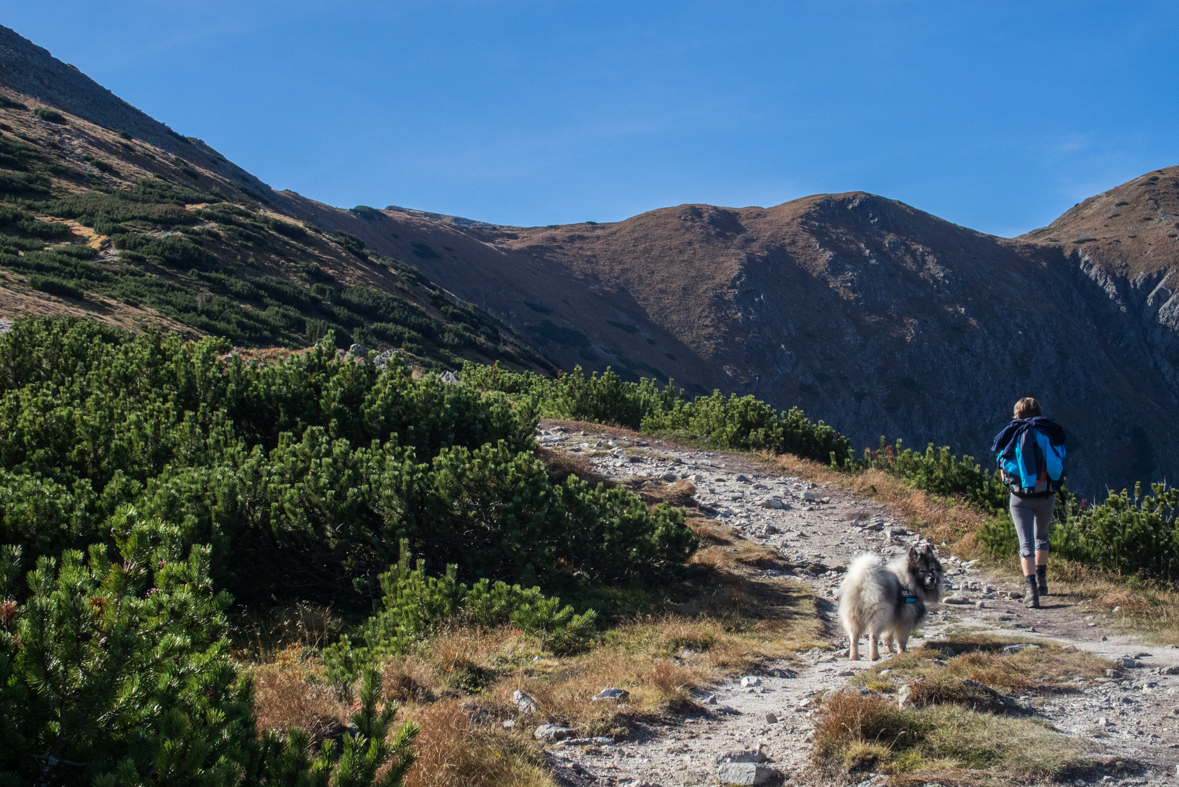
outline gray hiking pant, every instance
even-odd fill
[[[1030,497],[1023,498],[1011,494],[1009,508],[1019,540],[1021,558],[1031,558],[1035,551],[1049,551],[1049,538],[1055,503],[1055,495],[1034,498]]]

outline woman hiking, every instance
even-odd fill
[[[1055,504],[1055,495],[1062,481],[1065,435],[1061,426],[1042,415],[1040,406],[1034,398],[1024,397],[1015,404],[1013,419],[996,437],[991,447],[1005,483],[1011,491],[1009,508],[1019,540],[1021,562],[1026,585],[1024,604],[1030,608],[1040,608],[1040,596],[1048,594],[1046,574],[1049,551],[1049,539]]]

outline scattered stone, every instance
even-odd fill
[[[745,476],[740,474],[734,479],[739,483],[748,483],[751,481]]]
[[[746,676],[741,679],[741,686],[746,688],[751,687],[756,687],[761,685],[761,682],[759,678],[755,676]]]
[[[1179,675],[1179,666],[1170,666],[1168,667],[1160,668],[1159,673],[1161,675]]]
[[[562,727],[550,724],[542,724],[535,730],[534,735],[535,739],[547,742],[554,742],[568,739],[576,736],[576,731],[570,728]]]
[[[717,695],[713,694],[706,697],[705,704],[709,705],[714,706],[718,704],[718,700]]]
[[[971,602],[967,597],[952,595],[942,599],[942,604],[955,605],[969,605]]]
[[[362,357],[367,357],[368,350],[363,344],[355,343],[349,347],[348,353],[355,356]]]
[[[715,759],[715,763],[719,765],[726,763],[764,763],[770,761],[767,756],[760,748],[756,750],[734,750],[718,754]]]
[[[503,729],[510,729],[514,728],[515,724],[515,719],[507,719],[502,722]]]
[[[1109,723],[1107,718],[1103,716],[1097,720],[1097,726],[1102,727],[1107,727]]]
[[[1131,658],[1123,657],[1115,660],[1115,662],[1119,667],[1128,668],[1136,668],[1141,666],[1141,664],[1133,659]]]
[[[771,712],[767,712],[765,717],[767,724],[777,724],[778,720],[777,716]]]
[[[1041,645],[1029,643],[1021,643],[1017,644],[1008,645],[1002,648],[1002,653],[1006,655],[1011,655],[1022,651],[1026,649],[1038,649],[1042,647]]]
[[[850,677],[856,674],[853,670],[843,670],[836,673],[836,677]]]
[[[987,608],[987,606],[985,602],[981,600],[977,602],[975,606],[979,609],[983,609]]]
[[[661,476],[662,480],[669,483],[679,480],[679,476],[675,473],[669,472]]]
[[[520,690],[516,690],[512,696],[512,701],[520,713],[535,713],[539,709],[538,705],[532,697]]]
[[[817,496],[811,491],[807,490],[802,493],[802,500],[810,502],[814,502],[818,500]]]
[[[1115,669],[1106,669],[1104,674],[1108,678],[1115,679],[1120,676],[1120,672]]]
[[[726,763],[719,766],[717,770],[717,779],[721,784],[742,785],[759,785],[768,784],[780,778],[781,774],[773,768],[759,764],[742,762],[740,763]]]
[[[1023,593],[1020,591],[1011,591],[1007,594],[1009,599],[1014,600],[1019,600],[1023,598]]]
[[[619,688],[606,688],[593,698],[596,700],[608,700],[621,701],[626,699],[630,696],[629,691]]]
[[[457,375],[450,371],[444,371],[439,377],[440,381],[447,384],[454,384],[459,382]]]

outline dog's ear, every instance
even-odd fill
[[[927,555],[933,556],[936,554],[932,544],[927,543],[924,549],[924,553]]]
[[[915,544],[909,548],[908,553],[908,559],[910,564],[917,564],[921,562],[921,557],[917,551]]]

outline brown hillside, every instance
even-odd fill
[[[323,226],[339,226],[415,266],[456,293],[503,318],[564,367],[612,368],[625,374],[668,377],[699,392],[714,389],[755,395],[783,408],[798,405],[849,434],[857,445],[871,445],[881,433],[921,448],[930,440],[982,458],[1016,398],[1038,396],[1071,432],[1072,485],[1092,494],[1139,479],[1162,479],[1178,458],[1172,435],[1179,437],[1177,359],[1171,290],[1154,280],[1152,306],[1124,309],[1118,292],[1139,293],[1141,286],[1061,243],[996,238],[955,225],[895,201],[863,193],[813,196],[767,209],[688,205],[652,211],[619,223],[513,229],[393,208],[367,218],[287,194],[281,196]]]

